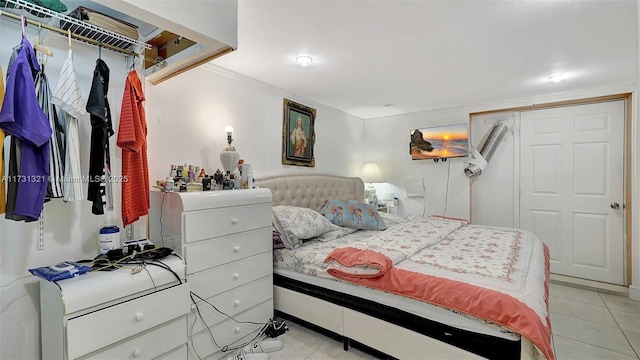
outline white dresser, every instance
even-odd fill
[[[117,270],[108,272],[100,271],[87,273],[75,278],[52,282],[40,280],[42,359],[187,359],[187,314],[190,310],[189,286],[185,281],[185,265],[179,257],[171,255],[162,260],[176,275],[164,268],[147,264],[146,270],[133,274],[129,265]]]
[[[202,318],[197,313],[194,305],[189,316],[189,325],[188,329],[190,358],[204,358],[218,352],[224,347],[237,345],[251,338],[259,327],[273,317],[273,275],[271,213],[272,195],[269,189],[250,189],[179,193],[152,192],[149,220],[150,239],[154,244],[172,248],[183,256],[187,269],[187,279]],[[256,323],[238,323],[232,319]]]

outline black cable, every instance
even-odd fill
[[[169,266],[161,261],[156,259],[157,260],[153,260],[150,262],[146,263],[146,264],[158,266],[163,268],[171,272],[176,278],[181,285],[183,283],[182,280],[178,274]]]
[[[246,324],[261,325],[266,324],[261,322],[241,321],[237,320],[231,316],[223,312],[216,307],[205,299],[201,297],[193,292],[191,292],[191,294],[210,306],[215,310],[221,314],[227,317],[235,322],[240,324],[244,323]]]
[[[447,177],[447,181],[445,197],[445,204],[444,211],[442,216],[445,216],[448,204],[448,198],[449,184],[450,178],[451,162],[449,162],[448,172]]]
[[[213,342],[214,342],[215,346],[221,349],[223,348],[217,343],[213,334],[209,326],[206,322],[200,311],[199,307],[197,303],[193,297],[194,293],[190,291],[190,296],[192,301],[195,306],[198,317],[201,319],[204,324],[205,327],[208,331],[210,335]]]
[[[195,306],[198,316],[202,321],[207,329],[215,345],[215,346],[219,348],[221,352],[231,351],[240,349],[253,342],[254,340],[263,335],[270,324],[275,327],[273,319],[271,319],[265,323],[260,322],[244,321],[240,321],[229,315],[223,312],[216,307],[205,299],[201,297],[193,292],[190,292],[191,299]],[[235,322],[240,324],[244,324],[261,325],[261,327],[257,330],[256,335],[246,342],[242,344],[231,347],[229,345],[225,345],[221,347],[216,341],[212,332],[201,313],[198,304],[194,298],[195,297],[202,301],[210,306],[219,313],[227,317]]]

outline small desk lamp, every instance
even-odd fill
[[[378,200],[375,188],[372,183],[381,183],[386,181],[383,176],[379,166],[377,162],[366,162],[361,171],[360,176],[363,181],[369,185],[365,189],[365,198],[367,202],[371,205],[377,206]]]

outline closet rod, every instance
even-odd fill
[[[115,46],[109,44],[101,43],[99,41],[80,35],[71,32],[72,38],[98,46],[111,49],[111,50],[122,53],[128,55],[139,56],[136,52],[129,50],[125,50]],[[25,18],[25,21],[30,24],[38,26],[43,28],[49,30],[56,32],[65,36],[67,36],[67,30],[63,30],[59,28],[38,22],[28,18]],[[12,13],[0,10],[0,14],[16,20],[21,21],[21,17]]]

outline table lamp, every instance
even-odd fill
[[[386,181],[383,176],[379,166],[377,162],[366,162],[361,171],[360,176],[363,181],[369,185],[365,189],[365,200],[371,205],[377,206],[378,201],[375,188],[372,183],[381,183]]]
[[[232,136],[233,132],[233,128],[230,126],[228,126],[224,129],[227,135],[227,139],[228,145],[224,148],[222,153],[220,153],[220,160],[222,164],[223,168],[227,174],[233,172],[237,166],[239,161],[239,155],[231,144],[233,140]]]

